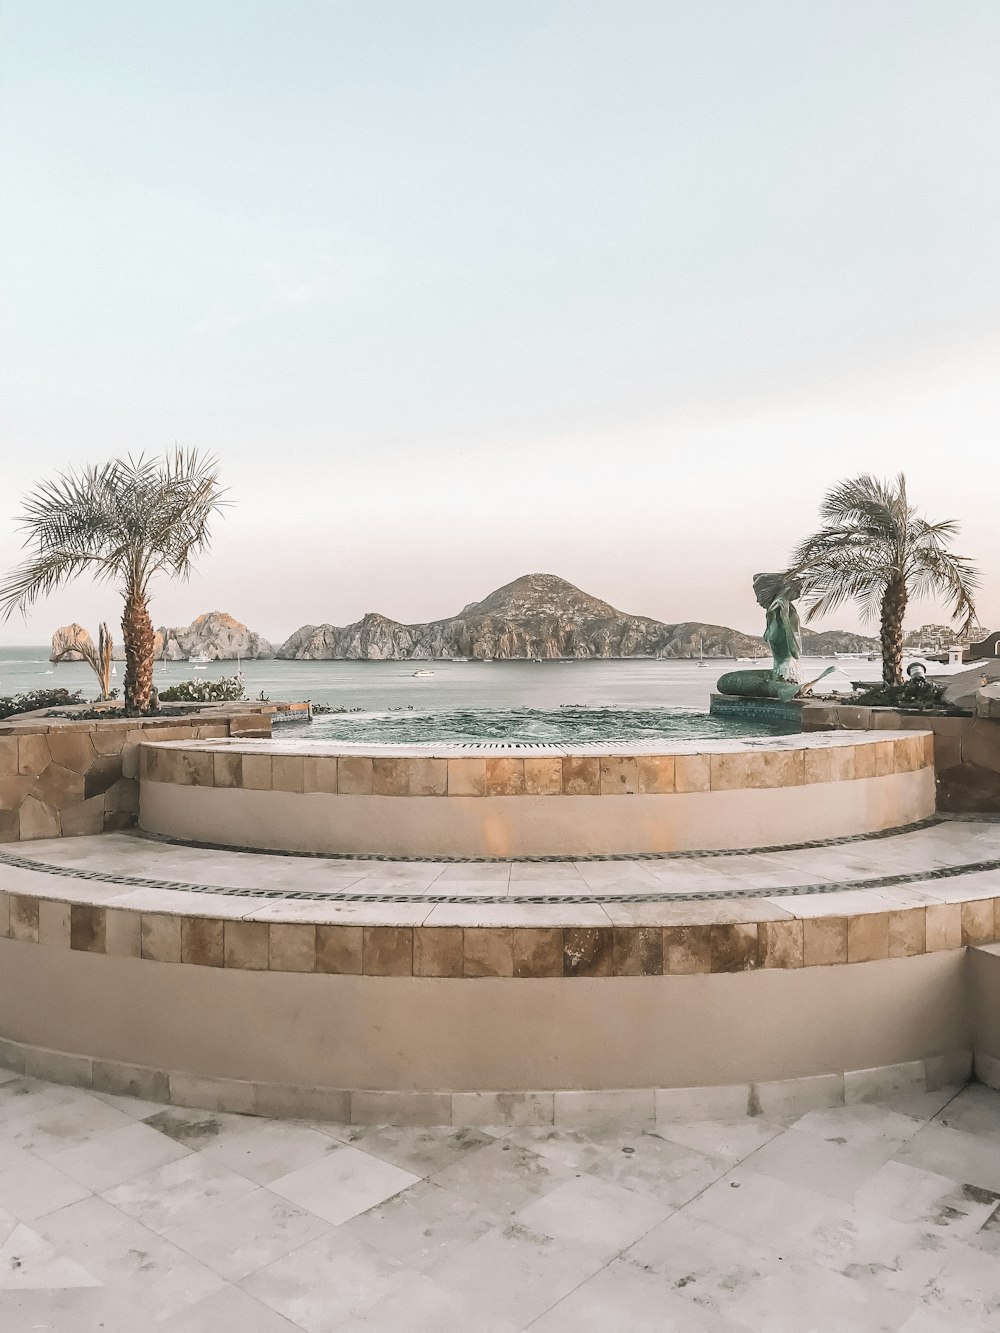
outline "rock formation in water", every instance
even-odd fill
[[[85,660],[84,655],[79,649],[78,645],[82,644],[94,650],[92,635],[84,628],[75,622],[67,626],[61,627],[54,632],[51,643],[50,662],[75,662]],[[119,638],[114,641],[113,661],[125,661],[124,650]],[[157,638],[157,652],[161,643]]]
[[[389,660],[460,657],[474,659],[570,659],[652,657],[657,658],[737,656],[763,652],[762,640],[726,627],[695,622],[667,624],[645,617],[630,615],[550,574],[529,574],[464,607],[455,617],[422,624],[405,625],[373,612],[346,628],[327,624],[302,626],[277,651],[278,658],[306,660],[327,659]]]
[[[93,649],[93,642],[90,634],[85,628],[75,622],[69,625],[61,627],[55,631],[52,637],[50,659],[53,662],[61,661],[72,662],[85,660],[77,645],[82,643]]]
[[[213,660],[224,660],[274,658],[273,646],[260,635],[226,613],[213,611],[199,616],[188,627],[164,627],[158,631],[157,655],[176,662],[200,655]]]

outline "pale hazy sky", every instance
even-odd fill
[[[931,516],[962,519],[960,548],[983,567],[982,619],[1000,628],[1000,2],[992,0],[325,0],[0,0],[4,28],[0,266],[3,290],[1,570],[20,557],[12,516],[37,477],[130,450],[159,452],[177,442],[217,453],[234,502],[192,584],[156,588],[155,622],[183,624],[205,609],[225,609],[279,641],[304,621],[348,622],[370,608],[407,621],[444,616],[524,572],[553,571],[632,612],[758,627],[751,573],[781,567],[830,483],[847,473],[908,471],[912,495]],[[0,629],[0,642],[43,642],[59,623],[117,617],[114,595],[80,582]],[[936,617],[935,607],[915,606],[910,623]]]

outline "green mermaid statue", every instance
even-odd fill
[[[800,676],[801,634],[800,620],[794,602],[803,592],[801,581],[782,573],[758,573],[753,578],[754,593],[758,603],[766,611],[766,623],[763,637],[772,653],[772,666],[770,670],[754,669],[729,672],[720,677],[717,683],[719,693],[731,696],[787,700],[810,692],[813,685],[834,669],[830,667],[814,680],[803,683]]]

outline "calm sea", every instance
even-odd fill
[[[661,734],[704,736],[722,729],[705,717],[716,677],[737,665],[730,661],[707,661],[702,669],[696,661],[602,660],[562,662],[344,662],[253,661],[242,663],[248,699],[307,700],[359,712],[316,720],[312,733],[339,738],[404,740],[516,735],[538,740],[559,738],[596,739]],[[44,648],[0,648],[0,696],[53,686],[82,691],[85,698],[93,697],[96,682],[86,663],[50,664]],[[838,669],[822,686],[847,691],[851,679],[876,679],[881,665],[863,660],[804,659],[803,674],[810,679],[831,664]],[[236,662],[214,663],[199,671],[183,663],[157,663],[153,679],[160,689],[186,679],[214,679],[235,673]],[[117,680],[120,685],[124,668],[119,662]],[[433,675],[413,675],[420,669]]]

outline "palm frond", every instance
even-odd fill
[[[840,482],[825,495],[820,510],[824,523],[816,533],[799,543],[792,556],[789,576],[800,578],[810,621],[850,601],[858,602],[866,619],[878,618],[890,588],[907,593],[943,595],[955,618],[965,616],[967,625],[974,619],[973,593],[978,583],[978,574],[968,559],[951,554],[947,547],[959,528],[953,519],[932,523],[918,513],[909,501],[904,473],[889,482],[866,474]]]
[[[0,587],[0,619],[7,620],[17,610],[25,612],[40,599],[85,570],[90,569],[102,572],[101,557],[84,552],[57,550],[46,550],[14,567]]]
[[[98,577],[118,583],[127,594],[147,598],[151,577],[161,570],[181,579],[189,576],[195,556],[208,547],[210,520],[225,505],[214,458],[201,458],[195,450],[177,449],[163,459],[131,456],[79,471],[68,471],[39,484],[25,501],[21,524],[32,555],[0,584],[0,613],[6,619],[15,609],[25,610],[41,597],[88,569]]]

